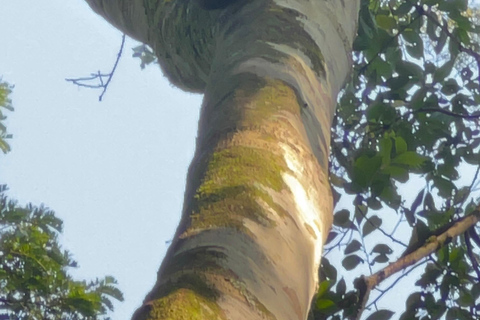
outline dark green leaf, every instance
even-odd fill
[[[380,254],[376,256],[373,260],[371,264],[374,265],[372,264],[379,263],[385,263],[389,261],[389,259],[387,255],[385,254]]]
[[[396,28],[397,26],[397,24],[395,18],[391,16],[383,15],[377,15],[375,18],[378,26],[384,29],[390,30]]]
[[[372,252],[376,253],[385,254],[391,254],[393,251],[388,245],[384,244],[377,244],[372,250]]]
[[[355,240],[354,240],[348,244],[344,251],[345,254],[349,254],[359,250],[361,247],[361,243],[359,241]]]
[[[327,299],[318,299],[316,303],[316,308],[319,310],[326,309],[331,307],[335,305],[336,304],[332,301]]]
[[[414,168],[418,167],[424,163],[426,159],[424,156],[420,155],[413,151],[407,151],[403,153],[396,156],[392,161],[393,164],[400,164],[409,166]]]
[[[343,209],[334,214],[334,225],[346,228],[351,224],[351,220],[349,219],[350,215],[350,213],[348,210],[344,209]]]
[[[382,219],[375,215],[371,217],[366,221],[365,222],[362,230],[362,234],[364,237],[371,233],[373,231],[380,227],[382,224]]]
[[[321,297],[327,292],[330,286],[330,282],[327,280],[320,282],[319,287],[317,293],[318,296]]]
[[[378,310],[370,315],[366,320],[386,320],[391,319],[392,315],[395,313],[389,310]]]
[[[351,270],[355,268],[356,268],[359,263],[363,263],[363,259],[362,259],[358,256],[353,254],[346,257],[342,260],[342,264],[345,269],[347,270]]]
[[[344,278],[342,278],[337,284],[336,289],[336,293],[342,296],[346,291],[346,284]]]

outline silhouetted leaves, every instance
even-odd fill
[[[78,266],[67,250],[62,250],[58,243],[58,235],[62,230],[62,221],[56,217],[52,211],[44,207],[36,207],[29,205],[22,207],[15,202],[7,199],[5,195],[6,186],[0,186],[0,300],[2,304],[0,315],[8,315],[9,319],[98,319],[109,310],[113,310],[112,299],[123,301],[123,296],[117,287],[115,279],[109,276],[89,282],[73,280],[67,273],[67,269]]]
[[[327,257],[338,247],[345,257],[331,260],[330,270],[343,267],[359,277],[381,269],[401,256],[413,252],[433,239],[437,233],[448,229],[458,220],[472,213],[479,204],[480,196],[478,188],[480,157],[480,44],[479,9],[469,6],[466,0],[401,0],[396,1],[362,0],[358,34],[354,44],[354,74],[341,95],[332,129],[331,175],[337,203],[343,208],[335,214],[333,231],[335,235],[326,247]],[[404,313],[394,318],[407,319],[426,319],[418,316],[425,313],[432,319],[480,319],[480,285],[480,267],[478,261],[480,244],[479,227],[472,227],[466,236],[450,239],[440,250],[428,257],[421,275],[414,280],[418,290],[407,299]],[[349,283],[341,284],[329,288],[338,309],[331,313],[345,318],[355,313],[356,300],[346,307],[342,304],[352,288]],[[393,313],[387,310],[380,310],[366,319],[389,319]],[[378,302],[380,306],[390,305],[383,302],[381,296]],[[393,285],[386,288],[385,296],[393,289]]]

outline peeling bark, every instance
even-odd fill
[[[332,199],[327,175],[331,123],[338,93],[351,67],[350,53],[356,27],[359,0],[276,0],[234,1],[220,10],[204,10],[194,1],[141,1],[86,0],[94,10],[129,35],[147,43],[155,49],[162,69],[173,83],[186,90],[205,93],[201,114],[195,155],[189,170],[182,218],[174,240],[160,269],[157,283],[135,315],[134,319],[306,319],[318,282],[318,271],[323,245],[332,222]]]

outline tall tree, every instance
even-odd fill
[[[285,0],[227,1],[163,1],[87,0],[91,7],[123,32],[151,46],[157,54],[162,69],[172,83],[185,90],[205,93],[201,114],[195,155],[189,170],[183,213],[175,238],[159,272],[156,285],[134,317],[143,319],[305,319],[318,285],[318,269],[323,246],[332,222],[332,198],[328,178],[328,163],[331,125],[337,96],[351,68],[351,54],[360,0],[327,1]]]
[[[332,217],[327,175],[332,185],[336,202],[342,197],[327,243],[327,256],[338,247],[343,255],[339,262],[323,259],[315,306],[315,319],[360,318],[365,307],[377,308],[377,301],[405,276],[423,264],[426,268],[415,283],[418,288],[408,297],[402,319],[477,319],[480,315],[480,291],[479,238],[480,198],[475,198],[480,170],[480,75],[478,11],[465,0],[401,0],[321,1],[209,1],[141,1],[131,4],[87,0],[92,8],[128,34],[153,47],[160,65],[173,83],[188,91],[205,92],[196,155],[190,168],[183,217],[174,242],[160,270],[157,284],[136,316],[140,319],[216,318],[239,319],[304,319],[318,280],[315,273]],[[350,44],[355,33],[357,13],[360,25],[353,46],[354,72],[342,93],[335,117],[333,106],[349,68]],[[337,268],[357,271],[361,276],[350,285],[337,276]],[[143,45],[134,50],[144,66],[153,60]],[[413,176],[416,182],[407,186],[419,194],[411,198],[397,191]],[[376,293],[372,290],[401,269],[405,272]],[[378,310],[367,319],[390,319],[391,310]],[[469,164],[474,173],[471,178],[460,182],[460,172]],[[329,132],[333,118],[330,164],[328,171]]]

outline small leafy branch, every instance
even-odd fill
[[[3,112],[3,109],[10,111],[14,110],[11,104],[11,100],[8,97],[11,92],[12,86],[5,82],[4,83],[0,77],[0,149],[5,153],[9,152],[10,148],[9,144],[4,139],[11,139],[12,135],[7,133],[6,126],[2,122],[7,119]]]
[[[30,205],[22,207],[5,196],[6,187],[1,184],[0,189],[0,319],[55,319],[71,319],[84,320],[109,319],[106,315],[109,310],[113,310],[112,299],[123,301],[123,295],[117,287],[117,281],[110,276],[90,282],[73,280],[67,272],[68,268],[76,267],[77,263],[72,258],[68,251],[62,250],[58,242],[58,236],[62,230],[62,221],[54,215],[53,211],[43,206],[37,207]]]

